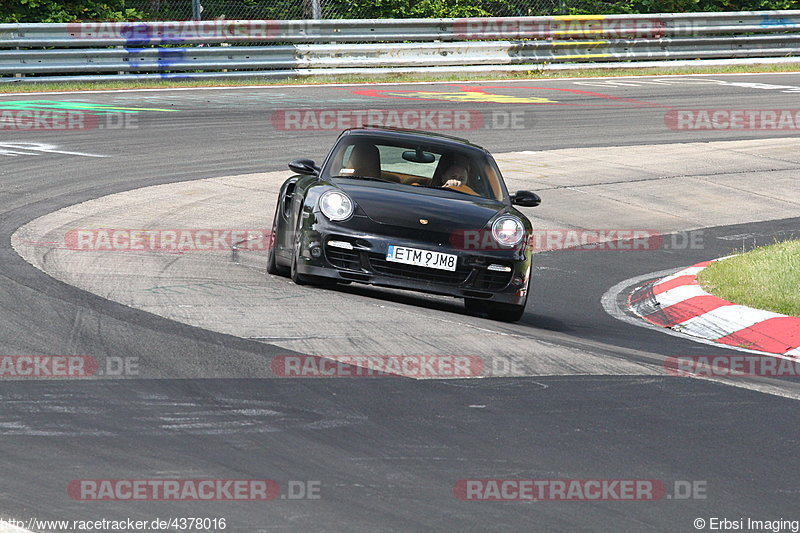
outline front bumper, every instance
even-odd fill
[[[465,298],[472,298],[501,303],[524,305],[529,288],[532,256],[524,247],[518,250],[465,250],[454,248],[443,235],[432,232],[432,240],[411,239],[408,231],[393,231],[397,235],[387,236],[341,226],[318,220],[304,230],[301,239],[301,250],[297,267],[298,273],[335,279]],[[385,261],[389,245],[404,246],[457,255],[457,271],[449,271]],[[352,249],[330,246],[330,240],[349,243]],[[500,267],[509,271],[500,271]]]

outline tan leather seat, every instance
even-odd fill
[[[380,152],[376,146],[369,144],[355,144],[347,163],[347,168],[352,169],[352,175],[359,176],[363,176],[381,178]]]

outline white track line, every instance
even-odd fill
[[[56,91],[18,92],[0,93],[0,97],[8,96],[47,95],[94,94],[175,91],[213,90],[241,90],[328,87],[394,86],[409,85],[447,85],[470,84],[485,84],[568,81],[581,80],[612,80],[658,78],[727,76],[774,75],[793,75],[800,74],[800,70],[792,72],[769,72],[682,74],[644,75],[577,77],[513,79],[503,79],[436,81],[402,82],[371,82],[353,83],[258,85],[230,86],[153,88]]]

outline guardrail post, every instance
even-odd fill
[[[201,20],[201,14],[203,9],[201,5],[200,0],[192,0],[192,19],[197,21]]]
[[[321,7],[320,0],[309,0],[310,6],[310,19],[322,19],[321,12]]]

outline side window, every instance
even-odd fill
[[[354,145],[350,144],[351,145],[346,145],[338,149],[332,160],[330,171],[330,174],[334,176],[339,175],[341,172],[342,168],[344,168],[353,150]]]
[[[430,163],[418,163],[405,160],[402,156],[403,152],[408,151],[410,148],[394,146],[386,146],[382,145],[378,147],[380,152],[381,166],[381,171],[427,178],[432,178],[437,167],[440,158],[440,154],[434,154],[435,160]]]
[[[503,194],[499,176],[491,164],[485,164],[484,169],[486,173],[486,179],[488,187],[491,193],[489,196],[495,199],[499,199],[503,198]]]
[[[341,156],[341,158],[339,162],[343,168],[349,159],[354,147],[355,146],[351,144],[351,145],[346,146],[345,149],[340,152]]]

